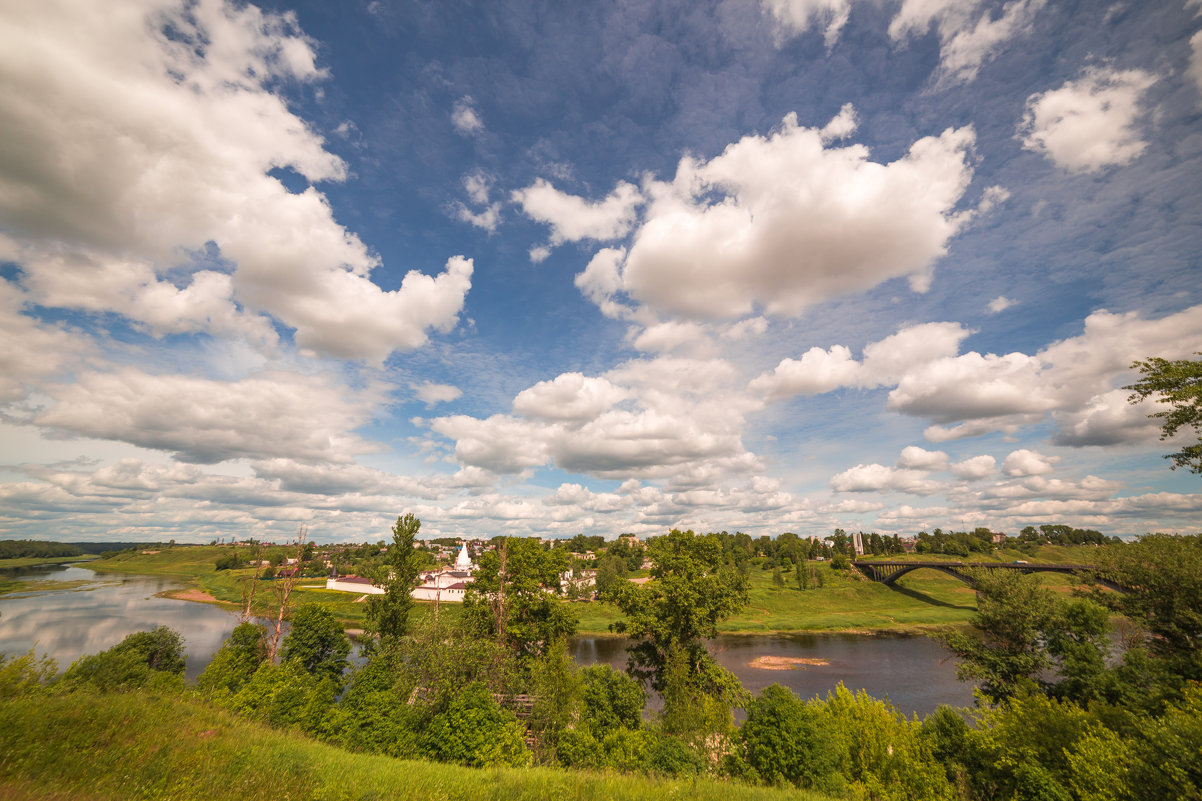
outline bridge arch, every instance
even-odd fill
[[[1048,572],[1089,576],[1095,583],[1120,592],[1131,592],[1130,588],[1112,580],[1100,572],[1098,566],[1077,564],[1045,564],[1021,562],[1012,563],[927,561],[921,562],[885,562],[858,560],[851,563],[869,579],[891,586],[901,577],[915,570],[926,568],[940,571],[956,578],[972,587],[978,587],[973,571],[982,570],[995,571],[999,570],[1016,571],[1025,574]]]

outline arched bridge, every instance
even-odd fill
[[[1130,592],[1129,588],[1107,578],[1096,565],[1074,564],[1043,564],[1023,562],[1006,563],[990,562],[908,561],[876,561],[858,560],[851,563],[870,579],[891,586],[902,576],[912,571],[925,568],[938,570],[954,577],[975,588],[977,584],[975,575],[977,571],[984,570],[994,571],[999,570],[1015,571],[1027,574],[1039,572],[1047,572],[1087,576],[1098,584],[1122,592]]]

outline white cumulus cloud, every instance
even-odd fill
[[[851,0],[761,0],[761,6],[770,14],[774,21],[778,40],[804,32],[813,24],[825,25],[824,39],[828,47],[832,46],[837,40],[841,30],[848,20],[850,15]]]
[[[832,477],[830,481],[831,488],[837,492],[899,491],[917,494],[926,494],[937,491],[942,486],[928,478],[927,471],[874,464],[859,464]]]
[[[987,306],[989,312],[993,314],[999,313],[1015,305],[1015,301],[1003,295],[1001,295],[990,301]]]
[[[1002,470],[1006,475],[1014,477],[1042,475],[1053,471],[1057,457],[1049,456],[1027,449],[1020,449],[1012,452],[1003,460]]]
[[[433,406],[439,403],[450,402],[455,400],[462,396],[463,392],[457,386],[428,382],[424,382],[413,387],[416,397],[429,407]]]
[[[351,400],[346,391],[326,378],[274,371],[231,382],[176,375],[153,375],[130,366],[107,372],[83,372],[73,383],[46,388],[55,403],[35,421],[59,433],[125,442],[145,448],[170,452],[179,461],[206,464],[241,458],[283,458],[322,462],[348,462],[354,455],[379,449],[354,433],[354,429],[367,422],[371,410],[365,396]]]
[[[897,464],[900,468],[937,471],[947,469],[949,458],[948,454],[942,451],[929,451],[917,446],[907,446],[900,454]]]
[[[813,347],[798,360],[785,358],[770,372],[753,379],[748,388],[753,392],[764,394],[769,401],[797,395],[821,394],[843,386],[871,388],[896,384],[905,374],[926,363],[958,354],[959,343],[972,333],[957,323],[938,322],[909,326],[883,339],[865,346],[863,361],[856,361],[847,346],[835,345],[828,349]]]
[[[979,455],[965,459],[950,466],[950,470],[954,476],[968,480],[977,480],[991,475],[996,469],[996,461],[994,457],[989,455]]]
[[[287,108],[275,85],[322,80],[311,41],[299,31],[294,14],[276,14],[219,0],[151,5],[125,0],[104,3],[46,0],[6,17],[0,36],[0,211],[36,302],[122,314],[156,334],[198,331],[242,335],[270,346],[275,334],[257,315],[265,312],[293,329],[298,346],[324,354],[381,361],[393,350],[417,347],[426,341],[426,330],[453,327],[469,284],[470,269],[452,268],[435,280],[418,273],[401,291],[383,292],[369,277],[378,260],[358,237],[337,223],[328,201],[314,184],[346,179],[346,164],[325,149],[322,137]],[[211,242],[234,268],[229,274],[194,265]],[[294,193],[268,172],[288,168],[310,184]]]
[[[873,162],[864,146],[828,147],[820,130],[802,127],[791,113],[773,135],[745,137],[708,162],[682,158],[673,183],[650,180],[643,187],[650,201],[628,251],[608,250],[604,270],[592,263],[577,282],[599,305],[613,300],[617,288],[635,301],[669,314],[697,319],[732,319],[750,315],[757,306],[776,316],[796,316],[809,306],[834,297],[867,290],[891,278],[907,277],[913,291],[926,291],[936,262],[972,214],[955,211],[973,174],[968,159],[975,137],[971,128],[952,129],[916,141],[902,158],[887,164]]]
[[[526,417],[547,420],[586,420],[594,418],[626,397],[629,393],[604,378],[585,376],[581,373],[564,373],[549,381],[543,381],[519,393],[513,401],[513,411]]]
[[[986,0],[904,0],[890,22],[889,35],[901,47],[911,38],[924,35],[933,28],[940,42],[939,80],[945,82],[973,80],[983,65],[998,54],[1009,41],[1032,32],[1036,15],[1046,4],[1046,0],[1009,0],[996,15]],[[761,7],[772,21],[774,34],[778,44],[813,27],[822,27],[827,48],[833,47],[850,17],[853,0],[761,0]]]
[[[1020,129],[1024,148],[1044,155],[1059,166],[1072,172],[1097,172],[1107,167],[1130,163],[1146,149],[1147,143],[1141,139],[1137,126],[1141,110],[1142,95],[1156,80],[1155,76],[1141,70],[1122,71],[1108,68],[1089,68],[1079,80],[1067,82],[1061,88],[1030,96]]]
[[[924,34],[934,26],[940,41],[940,58],[939,75],[941,81],[969,81],[975,78],[983,64],[995,56],[1007,41],[1031,32],[1036,14],[1046,5],[1046,0],[1011,0],[1003,6],[999,15],[995,17],[983,0],[905,0],[889,25],[889,34],[896,41],[904,41],[911,37]]]
[[[637,209],[644,201],[637,187],[625,182],[619,183],[610,195],[600,201],[590,202],[580,197],[562,192],[545,179],[538,179],[531,186],[512,192],[512,199],[522,206],[524,213],[532,219],[551,226],[551,245],[587,239],[607,241],[623,237],[635,222]]]

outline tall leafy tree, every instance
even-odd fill
[[[392,529],[392,544],[388,549],[384,563],[371,578],[379,586],[384,586],[385,594],[368,597],[366,613],[368,629],[383,638],[401,637],[409,631],[409,618],[414,602],[411,594],[417,583],[422,560],[415,548],[415,540],[421,525],[420,520],[410,512],[398,518]]]
[[[971,620],[972,632],[951,631],[943,634],[944,643],[962,659],[957,669],[961,678],[977,680],[983,694],[995,703],[1025,691],[1040,691],[1077,701],[1088,701],[1111,691],[1106,665],[1109,648],[1106,611],[1089,599],[1062,600],[1032,577],[1007,571],[994,574],[982,570],[978,576],[978,612]]]
[[[316,603],[307,603],[300,606],[292,620],[290,633],[284,640],[282,651],[282,662],[298,661],[310,675],[339,679],[347,665],[347,660],[351,647],[348,639],[341,626],[328,609]]]
[[[1134,542],[1111,545],[1099,551],[1097,560],[1102,574],[1128,588],[1129,592],[1119,594],[1097,591],[1094,598],[1141,624],[1150,635],[1149,650],[1164,661],[1173,674],[1189,680],[1202,680],[1202,535],[1180,536],[1158,533],[1143,536]]]
[[[970,620],[975,632],[952,631],[943,636],[944,643],[962,659],[957,671],[962,679],[978,680],[982,692],[994,702],[1009,697],[1023,688],[1035,689],[1037,676],[1050,665],[1050,657],[1042,646],[1042,633],[1051,621],[1053,599],[1049,590],[1016,573],[1005,572],[995,575],[983,574],[978,577],[978,613]]]
[[[501,765],[522,766],[531,764],[531,754],[523,744],[523,728],[511,712],[502,709],[483,683],[471,684],[452,699],[446,708],[432,719],[421,740],[429,755],[441,761],[453,762],[476,767],[487,767]]]
[[[1166,455],[1172,462],[1172,470],[1180,467],[1202,475],[1202,360],[1182,360],[1170,361],[1156,356],[1144,361],[1136,361],[1131,366],[1144,376],[1134,384],[1124,387],[1133,391],[1128,401],[1134,404],[1152,397],[1159,403],[1167,404],[1170,408],[1149,414],[1150,417],[1162,420],[1161,441],[1174,437],[1182,428],[1192,428],[1199,442],[1183,445],[1180,451]]]
[[[650,682],[654,690],[663,691],[666,666],[673,652],[682,652],[695,675],[707,674],[716,679],[717,665],[704,649],[703,640],[716,636],[718,622],[737,612],[748,600],[747,579],[734,565],[724,559],[722,544],[716,535],[697,535],[690,531],[673,530],[666,536],[652,539],[647,544],[647,553],[652,563],[650,583],[639,586],[624,582],[610,596],[626,617],[612,626],[615,631],[626,634],[635,642],[630,648],[629,672],[638,679]]]
[[[536,539],[517,537],[495,538],[496,548],[479,557],[477,570],[465,593],[464,622],[479,635],[495,638],[521,659],[542,656],[553,643],[576,633],[577,621],[574,612],[559,600],[560,581],[569,564],[567,553],[562,549],[544,550]]]

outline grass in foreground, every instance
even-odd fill
[[[436,799],[472,801],[479,799],[645,799],[686,798],[695,801],[771,801],[793,799],[818,801],[825,797],[795,790],[777,790],[703,779],[670,780],[536,768],[473,769],[451,765],[358,754],[248,722],[190,696],[79,693],[0,700],[0,799],[187,799],[244,801],[294,799],[325,801],[360,799]]]

